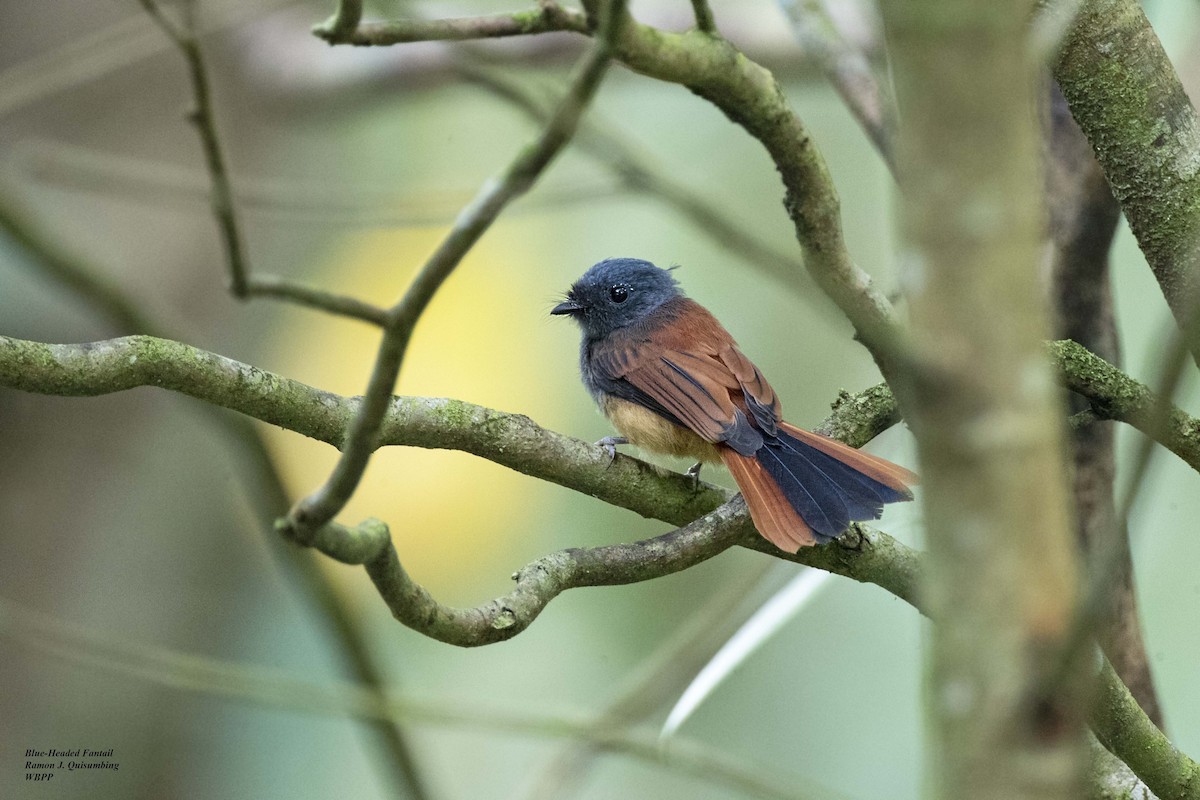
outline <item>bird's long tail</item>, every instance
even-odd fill
[[[781,422],[776,436],[764,436],[764,445],[752,456],[743,456],[728,447],[720,448],[722,458],[744,496],[757,529],[783,551],[796,552],[800,547],[829,541],[847,528],[850,522],[880,518],[884,504],[913,499],[909,487],[918,483],[918,476],[907,469],[829,438]]]

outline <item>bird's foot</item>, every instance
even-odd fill
[[[697,462],[691,466],[685,473],[691,480],[693,492],[698,491],[700,487],[700,472],[703,466],[703,462]]]
[[[616,452],[615,447],[619,445],[629,444],[629,439],[622,437],[606,436],[595,443],[596,446],[604,448],[608,456],[609,466],[614,461]]]

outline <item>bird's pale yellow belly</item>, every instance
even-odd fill
[[[713,462],[721,460],[716,446],[693,432],[667,420],[658,414],[632,402],[609,396],[603,401],[602,410],[619,433],[633,444],[648,451],[661,454],[689,458],[702,462]]]

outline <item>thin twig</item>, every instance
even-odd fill
[[[692,4],[696,23],[696,28],[703,32],[711,34],[716,34],[717,30],[714,18],[708,0],[692,0]]]
[[[223,149],[220,141],[211,99],[211,88],[195,25],[195,0],[184,0],[184,21],[182,26],[167,16],[156,0],[140,0],[144,8],[180,50],[186,60],[195,105],[188,117],[195,125],[199,134],[209,175],[211,208],[218,225],[228,267],[230,292],[237,298],[266,297],[289,300],[298,304],[357,319],[382,327],[386,323],[385,312],[361,301],[272,276],[252,277],[245,255],[244,244]],[[350,0],[341,6],[332,23],[340,30],[348,25],[353,29],[361,15],[361,0]]]
[[[732,256],[753,266],[788,288],[815,313],[828,320],[832,320],[833,306],[818,299],[819,289],[804,269],[798,253],[777,247],[750,231],[745,223],[731,219],[720,205],[709,201],[658,165],[622,131],[598,118],[596,113],[590,113],[575,136],[574,146],[606,167],[621,183],[622,187],[658,199],[692,224],[694,228]],[[469,82],[485,89],[514,107],[539,124],[545,125],[554,109],[524,81],[516,80],[488,65],[488,50],[464,40],[451,50],[455,70]],[[405,11],[410,18],[420,19],[414,7]],[[545,199],[544,189],[535,196]],[[521,207],[530,206],[527,200]]]
[[[832,313],[829,303],[817,302],[818,288],[804,269],[798,254],[778,248],[748,230],[745,224],[730,219],[725,210],[673,177],[667,170],[658,167],[621,132],[600,122],[592,115],[587,119],[576,136],[576,146],[608,168],[626,188],[658,199],[690,222],[693,227],[731,255],[760,269],[764,274],[788,287],[815,312],[827,317]],[[509,103],[532,119],[544,124],[551,113],[523,83],[512,79],[500,71],[487,68],[476,58],[460,55],[455,60],[455,68],[466,80],[483,88]],[[460,45],[456,52],[468,49],[466,45]]]
[[[301,542],[307,542],[342,509],[355,490],[376,445],[375,439],[385,414],[414,327],[434,294],[510,201],[527,191],[572,137],[609,64],[612,28],[623,7],[621,0],[614,0],[593,46],[583,58],[568,91],[549,124],[535,142],[521,152],[499,179],[490,180],[462,213],[450,233],[426,263],[405,295],[388,312],[387,323],[364,398],[344,443],[341,455],[326,483],[294,505],[281,529]]]
[[[337,7],[334,14],[327,20],[313,27],[313,33],[323,38],[337,38],[345,36],[356,30],[360,23],[363,11],[363,5],[362,0],[337,0]]]
[[[380,327],[386,326],[387,312],[383,309],[360,300],[343,296],[310,287],[275,276],[265,275],[253,275],[248,277],[247,288],[247,296],[271,297],[290,300],[294,303],[330,313],[355,319]]]
[[[586,15],[578,11],[563,8],[554,3],[544,3],[536,10],[484,16],[432,20],[406,19],[397,21],[359,24],[355,30],[337,32],[321,28],[313,31],[317,36],[332,44],[349,44],[359,46],[385,46],[423,41],[452,41],[507,37],[561,31],[590,33]]]
[[[897,175],[894,152],[896,123],[895,101],[882,83],[877,80],[865,56],[846,41],[830,17],[821,0],[781,0],[780,4],[791,22],[794,34],[806,51],[812,54],[841,98],[873,144],[893,176]]]
[[[245,259],[243,239],[235,212],[233,197],[226,161],[218,135],[211,99],[211,89],[194,24],[193,11],[194,0],[185,0],[185,23],[181,25],[170,19],[155,0],[140,0],[143,6],[178,48],[186,60],[195,106],[188,116],[198,131],[211,183],[211,207],[219,229],[228,267],[230,291],[238,298],[247,296],[248,266]]]

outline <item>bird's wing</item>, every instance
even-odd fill
[[[718,357],[736,379],[745,399],[746,405],[757,425],[766,433],[774,435],[781,420],[781,404],[773,389],[759,370],[737,347],[735,343],[731,340],[718,351]]]
[[[752,455],[763,443],[761,430],[774,435],[778,419],[779,403],[772,389],[752,363],[737,349],[728,333],[701,306],[688,302],[671,323],[639,336],[614,336],[592,348],[591,364],[619,396],[647,407],[711,442],[724,444],[745,455]]]

